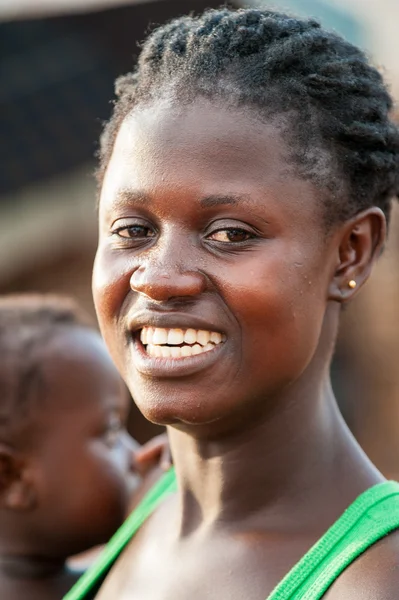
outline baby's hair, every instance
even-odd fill
[[[269,10],[257,9],[225,9],[207,11],[198,17],[182,17],[155,30],[144,43],[136,69],[116,81],[116,101],[112,117],[105,127],[100,143],[98,178],[100,186],[111,155],[116,136],[123,119],[136,107],[167,96],[185,104],[200,96],[223,105],[253,110],[262,120],[271,120],[281,126],[292,150],[288,158],[301,176],[311,180],[325,192],[325,219],[328,224],[344,220],[371,206],[380,206],[389,221],[392,199],[399,195],[399,131],[389,117],[393,102],[379,72],[369,64],[363,52],[334,33],[326,31],[314,19],[302,19]]]
[[[0,354],[1,358],[0,371],[0,437],[7,437],[8,430],[15,425],[17,421],[23,419],[38,399],[43,388],[44,383],[42,375],[41,352],[47,342],[63,328],[80,327],[94,328],[94,324],[89,316],[71,298],[54,295],[23,294],[0,297]]]

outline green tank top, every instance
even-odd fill
[[[399,483],[388,481],[377,485],[362,493],[325,534],[292,569],[269,596],[266,600],[319,600],[341,573],[360,555],[368,548],[383,537],[399,527]],[[176,491],[176,481],[174,469],[170,469],[153,487],[110,541],[97,561],[82,577],[62,600],[92,600],[119,555],[143,523],[167,496]]]

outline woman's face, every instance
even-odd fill
[[[122,124],[103,183],[100,202],[100,240],[94,269],[93,292],[101,329],[112,356],[143,414],[152,421],[215,432],[257,417],[303,378],[320,350],[330,283],[336,258],[335,248],[325,235],[320,194],[312,184],[296,175],[277,125],[264,124],[242,111],[221,108],[202,99],[181,109],[165,101],[133,112]]]

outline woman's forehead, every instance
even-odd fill
[[[119,218],[130,216],[132,207],[156,212],[159,218],[182,221],[202,218],[204,205],[210,206],[208,200],[226,198],[238,200],[242,210],[256,213],[266,221],[270,218],[281,225],[292,221],[305,222],[321,221],[321,214],[315,207],[320,207],[320,191],[309,181],[297,175],[293,162],[289,160],[289,150],[276,123],[263,123],[243,111],[226,109],[203,101],[181,108],[163,105],[145,108],[130,115],[121,126],[104,179],[101,193],[100,214],[102,226],[106,227]]]
[[[135,111],[122,123],[105,176],[103,195],[118,188],[129,188],[146,189],[161,180],[164,184],[182,185],[193,179],[218,182],[242,180],[256,184],[273,179],[285,178],[290,170],[289,150],[282,137],[280,129],[276,123],[263,123],[247,112],[220,107],[204,99],[184,107],[176,107],[162,103]]]

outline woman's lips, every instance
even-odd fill
[[[133,338],[132,348],[134,365],[140,373],[154,377],[178,377],[190,375],[209,367],[218,360],[225,346],[226,336],[218,332],[192,329],[143,327]]]

